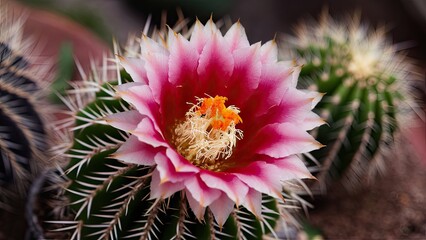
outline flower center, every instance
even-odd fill
[[[239,109],[234,106],[225,107],[226,97],[217,96],[206,98],[197,98],[197,104],[193,105],[185,115],[185,120],[177,125],[174,131],[174,142],[178,152],[193,164],[201,168],[216,171],[221,171],[224,161],[230,157],[237,141],[243,137],[243,132],[235,126],[243,121],[239,115]]]

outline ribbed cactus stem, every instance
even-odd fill
[[[15,193],[24,194],[29,181],[49,158],[47,154],[49,145],[48,134],[44,122],[46,109],[43,109],[43,92],[40,86],[41,79],[36,78],[42,75],[38,69],[32,65],[27,44],[21,41],[21,21],[10,16],[5,6],[0,5],[0,69],[0,186],[3,191],[10,191]]]
[[[342,179],[346,187],[351,188],[358,186],[360,182],[369,181],[374,172],[381,169],[385,164],[383,156],[389,151],[395,139],[397,130],[410,113],[411,97],[409,91],[409,85],[411,65],[387,40],[383,29],[372,30],[360,24],[360,17],[356,15],[348,21],[339,23],[330,18],[327,14],[323,14],[319,23],[302,23],[296,30],[296,36],[289,41],[290,54],[284,58],[295,57],[304,64],[300,76],[305,87],[327,94],[318,105],[317,112],[327,122],[329,126],[321,126],[317,133],[319,141],[326,145],[326,148],[313,152],[314,156],[320,161],[322,170],[317,175],[320,185],[325,188],[332,180]]]

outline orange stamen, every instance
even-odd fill
[[[241,118],[236,110],[231,108],[226,108],[225,103],[228,99],[225,97],[220,96],[216,96],[213,98],[203,98],[201,101],[202,103],[197,112],[198,114],[203,115],[208,119],[212,119],[211,123],[212,129],[219,129],[224,131],[228,128],[231,123],[237,124],[242,122]]]

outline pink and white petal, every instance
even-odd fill
[[[186,159],[184,158],[174,150],[170,148],[167,148],[166,151],[166,155],[173,165],[175,169],[176,172],[189,172],[196,173],[200,171],[200,169],[192,164]]]
[[[312,112],[308,112],[305,114],[305,118],[304,120],[299,122],[298,124],[301,124],[301,128],[306,130],[308,131],[313,129],[326,123],[323,119],[313,112],[311,111]]]
[[[231,199],[230,200],[226,194],[222,193],[220,197],[213,202],[209,207],[213,214],[216,220],[216,221],[220,227],[225,223],[231,213],[234,209],[234,204],[235,204]]]
[[[272,63],[276,63],[278,59],[278,51],[277,44],[275,40],[271,40],[262,45],[261,50],[261,61],[263,64]]]
[[[210,18],[205,25],[203,30],[204,36],[208,39],[209,39],[213,36],[217,34],[221,35],[221,33],[212,19]]]
[[[237,49],[249,47],[251,45],[250,44],[247,38],[244,27],[242,26],[240,22],[235,22],[231,27],[226,33],[224,37],[225,39],[228,43],[230,47],[231,51],[233,51]]]
[[[226,95],[232,102],[238,106],[242,106],[253,90],[258,89],[261,73],[262,65],[260,61],[260,43],[253,45],[249,47],[243,48],[238,49],[233,52],[234,64],[234,68],[229,84],[228,88],[235,91],[228,91]]]
[[[146,84],[148,83],[147,76],[145,68],[145,61],[141,59],[131,58],[121,58],[120,61],[121,64],[129,75],[131,76],[133,81],[142,83]]]
[[[160,177],[160,183],[171,182],[175,183],[179,182],[183,182],[187,179],[194,176],[194,173],[190,172],[177,172],[174,165],[173,164],[165,153],[161,152],[158,152],[154,159],[156,164],[157,164],[156,169],[159,173]]]
[[[309,134],[298,126],[290,123],[275,123],[264,126],[252,139],[262,139],[262,141],[256,141],[252,143],[252,148],[253,146],[255,152],[259,154],[264,154],[276,158],[280,158],[289,156],[295,154],[304,153],[309,152],[313,150],[318,149],[323,146],[323,145],[318,142]]]
[[[120,93],[125,92],[126,92],[131,88],[135,87],[136,86],[141,86],[146,84],[139,82],[128,82],[130,83],[126,83],[119,85],[118,85],[114,87],[118,96],[120,96]]]
[[[306,94],[307,98],[311,99],[312,101],[311,109],[313,109],[321,100],[325,94],[313,91],[303,90],[299,90]]]
[[[183,182],[175,182],[177,183],[169,182],[165,182],[161,183],[161,179],[158,171],[154,170],[152,174],[150,188],[150,199],[164,199],[169,197],[175,193],[179,191],[184,189],[185,186],[184,186]]]
[[[202,50],[203,49],[205,44],[207,40],[207,38],[203,32],[204,28],[203,24],[197,19],[194,25],[190,40],[190,43],[195,46],[199,54]]]
[[[188,201],[189,205],[197,219],[201,222],[204,218],[205,210],[206,208],[200,204],[200,202],[193,198],[191,194],[188,190],[188,188],[186,188],[186,197]]]
[[[131,110],[129,111],[121,112],[106,116],[104,119],[107,123],[108,124],[114,127],[124,131],[129,132],[135,130],[140,122],[144,116],[139,113],[139,112],[135,110]]]
[[[248,186],[262,193],[272,196],[276,198],[282,198],[281,192],[282,190],[282,186],[280,181],[280,177],[281,173],[279,168],[271,164],[261,161],[255,161],[245,167],[238,169],[234,174],[243,182]]]
[[[159,124],[160,122],[159,109],[159,105],[154,101],[152,92],[150,86],[146,85],[138,85],[140,86],[135,86],[127,89],[127,91],[120,91],[119,94],[125,101],[133,105],[139,113],[150,118],[153,122],[156,129],[160,134],[161,132]]]
[[[170,50],[169,63],[169,81],[174,85],[180,85],[189,80],[195,81],[197,78],[197,70],[199,55],[194,46],[189,43],[182,35],[171,32],[169,35],[169,42],[171,42]],[[193,84],[196,82],[192,82]]]
[[[153,121],[148,118],[143,118],[140,122],[137,127],[134,131],[130,132],[140,140],[138,141],[144,142],[154,147],[154,148],[162,146],[163,147],[168,147],[168,145],[165,140],[163,136],[156,130]]]
[[[259,219],[263,218],[262,217],[262,193],[258,191],[251,188],[250,188],[248,193],[246,197],[241,204],[243,206],[249,210],[251,212]]]
[[[230,173],[221,172],[201,171],[200,176],[203,181],[208,187],[220,190],[225,193],[232,200],[238,205],[246,196],[248,189],[247,185],[244,183],[234,175]]]
[[[303,162],[298,156],[294,155],[288,157],[276,159],[277,158],[269,158],[271,157],[262,158],[261,161],[265,161],[276,166],[278,168],[279,168],[281,173],[280,176],[281,181],[285,181],[295,179],[297,179],[314,178]]]
[[[157,103],[161,105],[162,89],[169,84],[168,80],[169,64],[169,57],[170,56],[156,53],[147,53],[145,59],[146,62],[145,67],[147,74],[149,87],[150,87],[152,91],[152,95]]]
[[[313,98],[309,98],[309,95],[304,92],[294,88],[290,87],[283,91],[282,96],[285,96],[279,104],[269,109],[266,114],[261,117],[264,119],[265,124],[278,123],[288,122],[289,123],[298,124],[299,128],[300,128],[306,131],[312,129],[309,123],[305,124],[304,122],[306,118],[311,111]],[[312,115],[308,117],[313,117]]]
[[[140,48],[141,46],[141,54],[142,58],[144,58],[148,55],[151,54],[158,54],[166,56],[168,55],[168,52],[164,45],[162,45],[150,38],[145,35],[143,35],[141,39]]]
[[[187,195],[191,195],[192,198],[197,201],[200,206],[205,207],[209,205],[218,198],[220,197],[222,191],[208,187],[197,175],[196,177],[188,178],[185,182],[186,189],[187,193]]]
[[[223,94],[218,92],[221,89],[226,89],[226,84],[232,74],[234,67],[233,55],[231,53],[228,45],[220,34],[214,34],[212,38],[208,40],[202,51],[200,55],[197,71],[199,78],[198,90],[194,93],[201,96],[205,94]]]
[[[293,76],[289,79],[291,79],[291,86],[295,88],[296,88],[298,82],[298,78],[300,74],[301,70],[301,66],[297,66],[293,67],[292,71],[292,75],[290,76]]]
[[[124,144],[123,143],[117,151],[110,156],[117,159],[128,163],[142,165],[146,165],[150,166],[155,165],[154,158],[158,151],[158,150],[147,144],[139,141],[136,136],[131,135]]]
[[[318,94],[307,92],[292,88],[290,88],[285,94],[287,97],[283,99],[279,107],[284,111],[274,113],[274,117],[277,122],[291,122],[299,124],[304,124],[305,118],[311,118],[315,119],[315,116],[310,114],[314,104],[314,101],[319,101],[323,94]],[[310,130],[312,124],[307,123],[307,126],[299,126],[306,130]],[[321,123],[320,122],[319,118],[317,123]]]
[[[173,42],[171,44],[169,60],[169,81],[174,88],[172,91],[174,96],[172,97],[168,95],[164,98],[172,98],[175,103],[183,104],[185,106],[187,102],[192,102],[194,99],[196,86],[198,85],[198,75],[197,71],[199,55],[195,47],[179,34],[169,33],[169,42]],[[164,106],[164,111],[169,115],[170,109]],[[180,112],[173,105],[172,112]],[[169,99],[163,99],[163,103],[169,101]]]
[[[208,40],[218,33],[218,30],[216,26],[212,20],[208,21],[205,26],[197,19],[194,25],[194,27],[193,31],[191,35],[190,43],[195,46],[198,53],[202,52]]]
[[[257,89],[244,104],[241,108],[242,112],[241,113],[244,120],[246,117],[257,117],[266,114],[271,107],[279,105],[285,96],[284,92],[285,93],[289,87],[289,82],[284,80],[291,76],[290,69],[280,62],[273,64],[263,64],[262,66],[260,80],[259,85]],[[263,101],[259,101],[260,98]]]

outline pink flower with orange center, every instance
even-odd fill
[[[275,42],[250,44],[241,23],[235,23],[223,36],[211,19],[205,26],[196,21],[189,40],[170,29],[166,39],[159,41],[146,37],[142,37],[140,58],[125,58],[121,62],[134,81],[117,87],[118,95],[133,106],[133,110],[112,115],[106,118],[108,123],[131,134],[130,138],[115,152],[114,157],[128,163],[153,166],[150,198],[166,198],[179,191],[184,190],[191,209],[199,219],[203,218],[206,207],[210,208],[217,222],[222,225],[234,207],[242,205],[257,216],[261,217],[261,207],[262,193],[282,199],[282,184],[291,179],[312,178],[311,174],[297,155],[317,149],[322,145],[306,132],[324,123],[312,110],[322,95],[318,93],[296,90],[297,79],[300,68],[277,60],[277,47]]]

